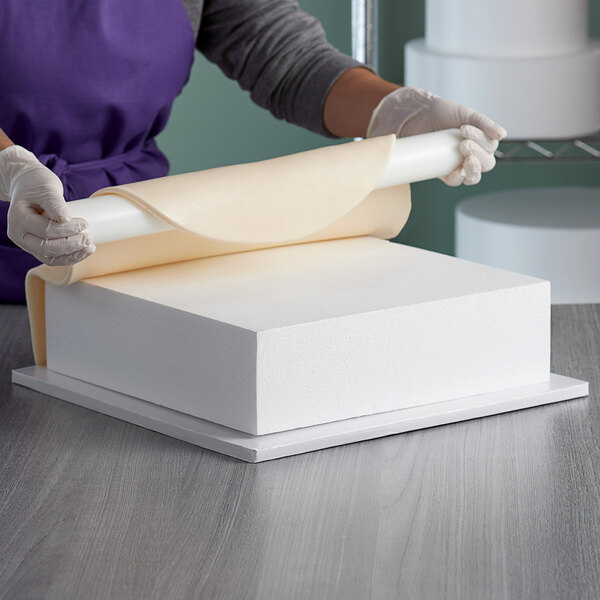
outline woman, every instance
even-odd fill
[[[0,251],[0,302],[24,302],[24,273],[41,262],[57,265],[73,264],[89,256],[95,249],[84,220],[72,216],[66,201],[87,197],[101,187],[166,176],[170,165],[153,138],[164,129],[174,100],[188,81],[196,47],[251,94],[251,98],[274,115],[324,135],[337,137],[372,136],[394,133],[404,136],[459,126],[465,138],[460,148],[465,158],[462,167],[443,179],[448,185],[473,184],[494,165],[493,153],[506,131],[481,114],[418,89],[400,87],[383,79],[328,44],[321,25],[290,0],[54,0],[0,0],[4,16],[0,21],[0,198]]]

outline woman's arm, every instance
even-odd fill
[[[1,151],[10,146],[14,145],[14,144],[8,137],[0,127],[0,151]]]
[[[332,135],[323,123],[323,106],[331,88],[344,72],[362,65],[328,43],[322,26],[316,19],[300,9],[296,1],[290,0],[205,0],[196,47],[212,62],[216,63],[227,76],[236,80],[243,89],[249,91],[253,102],[269,110],[274,116],[324,135]]]
[[[373,111],[382,99],[400,86],[384,80],[366,68],[351,68],[343,73],[333,85],[326,99],[323,112],[324,125],[332,135],[340,137],[365,137]]]

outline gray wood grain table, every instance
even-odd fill
[[[0,305],[0,599],[39,599],[292,599],[485,598],[600,599],[600,305],[556,307],[553,311],[553,371],[590,381],[591,397],[376,440],[255,465],[246,464],[10,384],[10,369],[32,364],[25,308]]]

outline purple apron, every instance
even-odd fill
[[[181,0],[0,0],[0,126],[13,141],[31,151],[62,179],[66,201],[87,197],[102,187],[165,176],[170,164],[155,144],[154,137],[165,128],[174,100],[188,80],[194,57],[195,39],[189,19]],[[13,244],[6,236],[6,215],[9,203],[0,202],[0,302],[24,302],[24,273],[40,262]]]

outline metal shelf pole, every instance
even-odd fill
[[[378,67],[378,4],[377,0],[352,0],[352,56],[357,60],[371,67],[376,71]]]

